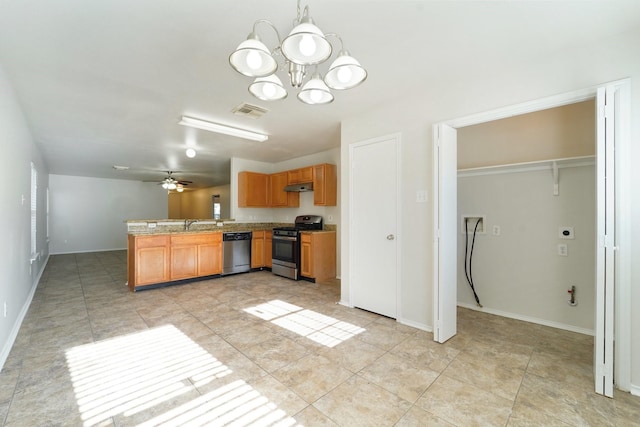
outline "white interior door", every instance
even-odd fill
[[[613,85],[605,88],[599,88],[597,94],[597,194],[597,220],[596,289],[596,327],[594,363],[595,391],[609,397],[613,397],[614,336],[615,232],[615,100],[616,89]]]
[[[351,145],[351,205],[351,243],[350,247],[351,271],[350,282],[351,300],[354,306],[397,319],[397,297],[399,280],[398,221],[399,152],[400,146],[399,135],[387,137]]]
[[[453,128],[443,124],[434,126],[434,186],[434,194],[436,198],[434,205],[434,252],[435,256],[434,275],[434,340],[442,343],[454,336],[457,332],[457,228],[457,162],[457,131]]]

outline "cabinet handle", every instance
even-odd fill
[[[396,237],[392,234],[390,234],[386,236],[386,239],[389,240],[394,240],[395,238]]]

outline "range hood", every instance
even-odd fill
[[[310,182],[308,183],[296,184],[285,186],[284,189],[285,192],[304,192],[313,191],[313,184],[314,183]]]

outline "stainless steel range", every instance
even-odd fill
[[[302,215],[296,217],[293,227],[281,227],[273,229],[272,248],[272,272],[275,274],[297,280],[299,279],[300,265],[300,231],[309,230],[323,230],[323,221],[321,216],[315,215]]]

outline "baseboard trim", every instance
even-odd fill
[[[398,323],[408,326],[412,327],[428,332],[433,332],[433,328],[432,327],[422,323],[418,322],[410,321],[412,320],[403,319],[397,318],[399,319],[396,319]]]
[[[36,290],[49,259],[50,255],[47,255],[46,259],[38,273],[36,280],[32,284],[31,289],[23,306],[17,317],[11,332],[6,343],[4,345],[0,354],[0,370],[1,372],[14,344],[25,317],[32,302]]]
[[[58,255],[77,254],[81,254],[97,252],[105,252],[118,251],[127,250],[126,246],[125,248],[100,249],[93,249],[76,251],[62,252],[53,252],[49,254],[51,255]]]
[[[635,385],[631,384],[630,387],[630,393],[635,396],[639,396],[640,398],[640,386]]]
[[[595,331],[591,329],[582,328],[571,325],[523,315],[515,313],[506,312],[484,307],[480,308],[476,305],[458,302],[457,305],[464,308],[500,316],[537,324],[587,335],[593,336],[595,335]]]

